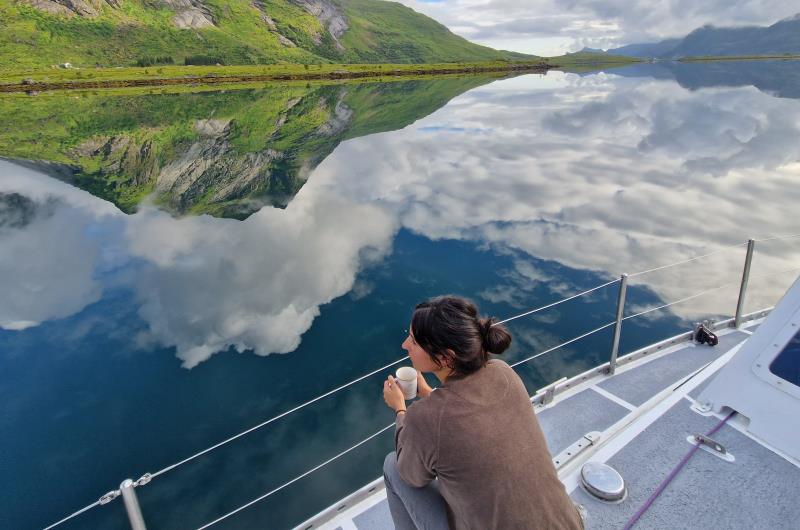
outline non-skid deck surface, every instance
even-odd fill
[[[749,336],[739,330],[719,337],[719,344],[714,347],[703,345],[688,345],[684,348],[639,366],[600,383],[599,387],[636,406],[640,406],[660,391],[706,365]]]
[[[733,428],[726,425],[712,437],[720,443],[735,457],[735,462],[729,463],[704,451],[697,451],[678,475],[637,523],[636,529],[694,528],[701,529],[797,529],[800,518],[800,505],[797,501],[797,487],[800,482],[800,469]],[[622,528],[690,449],[691,445],[685,440],[689,435],[708,432],[719,420],[714,417],[704,417],[690,410],[690,401],[682,399],[608,461],[626,480],[629,496],[620,504],[605,503],[590,496],[579,486],[572,494],[573,499],[587,507],[589,514],[588,529]]]
[[[552,407],[539,412],[537,416],[552,455],[556,455],[578,440],[584,435],[592,431],[603,431],[628,414],[629,410],[603,396],[591,389],[587,389],[558,403]]]

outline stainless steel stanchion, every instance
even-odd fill
[[[748,242],[745,263],[741,283],[734,321],[735,328],[739,328],[741,323],[749,277],[754,249],[755,243],[754,239],[749,239]]]
[[[131,526],[133,530],[146,530],[145,524],[141,510],[134,488],[134,481],[130,479],[125,479],[120,486],[120,490]]]
[[[608,374],[614,374],[616,369],[622,323],[627,287],[628,275],[623,273],[620,278],[620,286],[617,305],[615,326],[610,361],[608,369]]]

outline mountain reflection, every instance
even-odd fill
[[[245,218],[265,204],[284,207],[303,185],[310,172],[345,139],[401,128],[437,109],[458,94],[490,81],[491,77],[480,77],[373,84],[318,85],[282,84],[259,89],[196,93],[113,96],[102,94],[45,94],[35,98],[7,96],[0,112],[0,120],[18,125],[0,133],[0,156],[19,160],[25,165],[71,183],[113,203],[126,212],[134,212],[146,197],[163,209],[179,215],[207,213],[219,217]]]
[[[692,90],[715,87],[741,87],[752,86],[770,95],[786,98],[800,99],[800,63],[796,60],[748,60],[740,61],[689,62],[664,61],[653,63],[635,65],[614,70],[615,75],[635,77],[652,77],[658,79],[669,79],[677,81],[682,87]]]
[[[285,144],[271,130],[240,125],[251,115],[193,110],[173,123],[194,124],[190,148],[159,167],[153,189],[163,190],[179,211],[194,211],[201,203],[226,212],[231,200],[244,212],[263,195],[242,184],[242,192],[206,202],[191,197],[216,197],[189,166],[176,167],[210,145],[217,145],[221,171],[237,143],[250,145],[240,164],[280,163],[292,180],[285,192],[293,195],[284,209],[266,205],[242,222],[208,216],[174,218],[157,207],[145,205],[126,216],[101,199],[5,162],[0,165],[0,192],[6,193],[7,217],[18,221],[0,223],[0,277],[9,296],[0,301],[0,326],[17,330],[77,312],[100,297],[103,285],[128,282],[150,330],[136,340],[174,346],[188,368],[229,347],[262,355],[294,350],[324,304],[352,290],[360,270],[388,255],[397,230],[406,229],[432,240],[464,240],[513,257],[513,271],[487,278],[482,298],[521,307],[517,294],[540,282],[561,293],[571,292],[570,279],[543,272],[527,260],[527,256],[608,277],[669,263],[756,236],[800,232],[794,211],[800,195],[800,104],[745,87],[690,91],[669,80],[633,79],[607,74],[586,77],[552,72],[545,77],[526,76],[471,90],[435,113],[391,134],[368,134],[411,123],[440,103],[421,100],[433,93],[452,95],[465,89],[467,81],[408,95],[397,87],[324,87],[303,96],[288,92],[267,121],[309,120],[307,143]],[[636,279],[668,302],[738,278],[744,254],[733,250],[699,269],[678,268]],[[800,253],[778,246],[760,245],[761,273],[796,266]],[[773,303],[786,284],[770,279],[751,292],[752,308]],[[689,309],[680,305],[674,310],[688,319],[719,308],[702,298]],[[35,215],[18,213],[22,204]],[[299,104],[304,112],[289,117]]]

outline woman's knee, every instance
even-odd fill
[[[395,475],[397,472],[397,456],[395,451],[391,451],[386,457],[384,461],[383,472],[385,477],[389,477]]]

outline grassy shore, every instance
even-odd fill
[[[0,90],[4,91],[133,86],[184,84],[213,84],[244,81],[341,79],[373,77],[441,74],[546,69],[552,66],[543,60],[520,62],[498,61],[486,62],[430,64],[313,64],[307,65],[291,64],[226,66],[169,66],[106,68],[78,68],[19,71],[7,71],[0,73]]]
[[[150,86],[192,84],[212,84],[262,81],[348,79],[419,76],[445,74],[528,71],[544,71],[554,68],[576,68],[590,66],[595,69],[602,65],[615,66],[636,61],[630,58],[608,57],[583,57],[577,54],[568,56],[521,61],[504,61],[421,64],[287,64],[228,66],[177,66],[171,65],[144,67],[93,68],[58,68],[31,70],[16,70],[0,71],[0,92],[33,91],[60,89],[115,88],[134,86]]]

